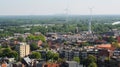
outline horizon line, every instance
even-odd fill
[[[18,14],[14,15],[15,14],[11,15],[0,15],[1,16],[66,16],[66,14],[43,14],[39,15],[41,14],[35,15],[28,15]],[[90,14],[69,14],[69,16],[90,16]],[[100,16],[105,15],[109,15],[107,16],[112,15],[120,15],[120,14],[94,14],[91,16],[95,16],[100,15],[98,16],[102,15]]]

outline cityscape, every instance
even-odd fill
[[[49,0],[43,1],[42,0],[36,1],[30,0],[22,1],[24,0],[18,1],[14,0],[9,2],[5,0],[6,1],[0,1],[0,54],[0,67],[120,67],[120,22],[119,3],[120,1],[116,0],[117,1],[110,0],[112,1],[101,1],[103,0],[93,1],[89,0],[83,1],[75,0],[77,1],[70,0],[62,1],[64,0],[58,1],[53,0],[51,1],[47,1]],[[115,2],[117,6],[112,6]],[[101,5],[102,9],[99,7]],[[104,5],[109,5],[107,6]],[[75,7],[80,7],[78,8]]]

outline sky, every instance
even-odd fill
[[[89,15],[90,13],[90,8],[92,8],[92,13],[95,15],[110,15],[117,14],[117,15],[119,14],[120,16],[120,0],[0,0],[0,15],[55,15],[68,14],[66,13],[73,15]]]

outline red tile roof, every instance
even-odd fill
[[[99,44],[101,45],[97,45],[97,48],[105,49],[114,50],[116,48],[112,47],[112,44]]]

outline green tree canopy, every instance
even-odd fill
[[[93,62],[89,64],[88,67],[97,67],[97,64],[94,62]]]
[[[4,48],[2,51],[2,56],[5,57],[9,57],[11,55],[9,55],[12,50],[9,48]]]
[[[58,53],[54,53],[50,51],[48,51],[46,55],[47,62],[49,60],[56,60],[54,61],[58,60],[59,56],[59,54]]]
[[[18,59],[18,53],[15,51],[11,51],[9,54],[10,57],[14,57],[17,61]]]
[[[95,56],[91,55],[89,55],[84,61],[83,63],[87,66],[91,64],[89,63],[94,63],[92,62],[96,63],[96,61],[97,61]]]
[[[0,50],[0,57],[3,57],[14,58],[17,60],[18,58],[18,53],[17,52],[12,50],[9,48],[4,48]]]
[[[78,57],[74,57],[73,60],[79,63],[80,63],[80,58]]]
[[[58,63],[66,62],[65,61],[65,59],[59,58],[58,59]]]
[[[111,42],[116,42],[115,37],[114,39],[111,35],[108,39],[108,42],[113,43]]]
[[[40,59],[41,58],[41,54],[38,52],[32,52],[31,56],[29,57],[35,59]]]
[[[49,60],[53,58],[53,53],[50,51],[48,51],[46,55],[47,56],[46,59]]]
[[[26,41],[32,40],[31,41],[41,40],[42,42],[46,42],[46,40],[45,36],[41,34],[42,35],[31,35],[26,38]]]
[[[59,56],[59,54],[57,53],[53,53],[53,60],[58,60]]]
[[[96,57],[92,55],[90,55],[87,57],[87,61],[92,62],[96,62]]]
[[[120,48],[119,44],[117,43],[119,42],[112,42],[112,46],[116,48]]]
[[[83,46],[89,46],[91,45],[87,42],[83,42],[82,45]]]
[[[36,43],[32,43],[31,45],[30,43],[30,49],[31,51],[39,49],[38,48],[38,47]]]
[[[24,38],[22,37],[18,37],[17,40],[21,42],[25,41],[24,40]]]

